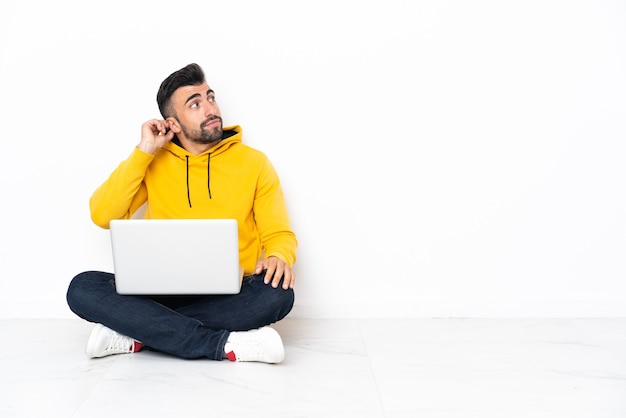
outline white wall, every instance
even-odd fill
[[[626,130],[626,6],[620,1],[581,0],[503,1],[239,1],[181,1],[109,2],[1,0],[0,9],[0,105],[2,157],[0,164],[0,267],[0,317],[73,317],[64,300],[67,282],[82,269],[112,269],[108,233],[90,223],[88,196],[138,142],[141,122],[159,115],[154,98],[160,81],[171,72],[193,61],[203,66],[217,94],[226,124],[242,124],[246,142],[267,152],[281,175],[295,229],[300,240],[296,315],[317,317],[350,316],[626,316],[625,136]]]

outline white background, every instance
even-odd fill
[[[297,300],[293,315],[314,317],[567,316],[626,316],[625,220],[626,3],[594,0],[488,1],[222,1],[48,1],[0,0],[0,134],[2,158],[0,165],[0,318],[74,317],[65,304],[65,290],[73,275],[87,269],[112,270],[108,232],[91,223],[87,204],[91,193],[138,142],[141,122],[158,116],[155,95],[161,80],[192,61],[202,65],[220,103],[225,124],[241,124],[245,142],[266,152],[281,175],[294,228],[299,238]]]

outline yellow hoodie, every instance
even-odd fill
[[[280,181],[271,163],[263,153],[242,143],[242,130],[238,125],[224,128],[224,139],[213,148],[199,155],[193,155],[174,142],[170,142],[154,155],[145,153],[135,148],[128,159],[122,162],[102,185],[95,191],[90,200],[91,217],[96,225],[109,229],[109,222],[114,219],[127,219],[147,201],[145,218],[154,219],[232,218],[238,221],[240,260],[246,274],[252,274],[257,261],[262,257],[276,256],[291,265],[295,264],[297,241],[295,235],[291,229]]]

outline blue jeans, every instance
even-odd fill
[[[294,301],[293,289],[285,290],[280,286],[276,289],[263,283],[264,271],[260,274],[244,277],[240,294],[233,295],[148,297],[119,295],[116,291],[114,275],[106,272],[88,271],[78,274],[70,283],[67,294],[67,302],[73,312],[87,321],[99,323],[122,334],[142,342],[146,347],[187,359],[207,357],[214,360],[222,360],[224,346],[231,331],[243,331],[259,328],[281,320],[291,311]]]

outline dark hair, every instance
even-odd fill
[[[205,76],[203,70],[198,64],[192,63],[177,71],[168,76],[161,84],[157,94],[157,101],[160,113],[165,118],[176,115],[171,105],[171,97],[176,90],[181,87],[191,85],[199,85],[205,82]]]

